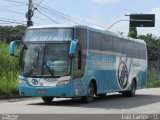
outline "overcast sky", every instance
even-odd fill
[[[129,17],[125,16],[125,14],[129,15],[130,14],[136,13],[138,14],[142,13],[147,14],[149,13],[156,14],[156,27],[150,28],[138,28],[138,34],[141,34],[152,33],[157,36],[160,36],[160,0],[33,0],[34,6],[35,7],[37,7],[36,3],[43,2],[38,7],[38,11],[35,10],[34,13],[33,22],[34,20],[35,25],[51,24],[55,23],[52,21],[55,21],[59,23],[69,23],[69,21],[67,21],[65,17],[69,15],[70,16],[77,19],[73,21],[75,21],[79,23],[85,23],[97,26],[102,26],[103,28],[107,28],[115,22],[119,20],[129,20]],[[21,21],[26,21],[25,14],[27,11],[27,7],[28,0],[0,0],[0,20],[3,18],[16,20]],[[124,33],[124,35],[127,35],[128,31],[129,22],[128,21],[124,21],[116,24],[109,30],[116,32],[120,31]],[[53,11],[52,10],[52,15],[47,13],[46,8],[49,8],[51,12],[51,8],[52,8],[57,11],[65,14],[65,16],[61,16],[61,18],[59,18],[59,13],[53,13]],[[4,24],[4,23],[0,21],[0,25]]]

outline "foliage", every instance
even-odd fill
[[[0,42],[0,92],[8,93],[10,94],[18,91],[18,59],[20,58],[16,57],[10,56],[9,51],[9,45],[1,41]],[[16,49],[16,54],[18,54],[20,47],[19,45]]]
[[[149,46],[149,44],[154,45],[159,45],[160,47],[160,37],[158,37],[152,34],[148,34],[144,35],[141,35],[137,37],[140,39],[145,40],[145,41]]]
[[[129,30],[128,37],[135,38],[137,38],[137,28],[135,27],[130,27]]]
[[[7,42],[5,43],[10,43],[10,41],[15,40],[22,40],[22,38],[26,29],[26,27],[24,26],[19,25],[14,27],[12,26],[0,26],[0,40]]]
[[[160,80],[157,80],[157,78],[159,78],[158,72],[160,75],[160,37],[158,37],[152,34],[145,34],[147,35],[142,35],[138,36],[138,39],[142,39],[146,42],[147,46],[147,50],[148,62],[148,82],[147,87],[160,87]]]
[[[155,36],[152,34],[148,34],[146,35],[142,35],[138,36],[138,38],[144,40],[146,42],[147,46],[148,60],[149,61],[159,61],[160,55],[160,37]]]
[[[1,92],[9,94],[14,93],[18,91],[18,64],[19,58],[17,57],[10,56],[9,51],[9,45],[5,43],[10,43],[10,41],[15,40],[22,40],[23,35],[24,37],[24,33],[27,27],[19,25],[17,26],[0,26],[0,94]],[[19,46],[15,48],[15,54],[18,55],[20,50],[20,46]]]
[[[160,87],[160,80],[156,80],[156,73],[154,71],[150,71],[149,70],[148,75],[147,87],[151,88],[156,87]]]

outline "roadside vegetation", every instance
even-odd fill
[[[10,94],[17,93],[18,91],[18,57],[16,57],[10,56],[9,51],[9,45],[4,42],[0,41],[0,93],[5,93]],[[17,53],[18,55],[19,49],[16,48],[16,55]]]
[[[26,27],[21,25],[17,25],[19,26],[0,26],[0,94],[11,94],[18,93],[18,63],[19,59],[18,56],[16,57],[10,56],[9,51],[9,45],[10,41],[15,40],[22,40],[22,38],[26,29]],[[17,48],[16,46],[15,53],[16,55],[19,55],[20,46],[18,46]]]
[[[160,80],[156,78],[158,77],[155,76],[157,76],[155,72],[154,71],[150,71],[149,70],[148,75],[147,87],[150,88],[160,87]]]

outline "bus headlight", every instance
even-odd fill
[[[71,76],[66,76],[58,78],[58,82],[57,85],[62,85],[69,84],[71,79]]]
[[[56,84],[58,85],[62,85],[69,84],[70,80],[63,80],[65,81],[60,81]]]
[[[19,84],[26,84],[26,81],[21,79],[19,79]]]

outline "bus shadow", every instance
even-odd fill
[[[43,102],[39,103],[33,103],[27,105],[49,106],[57,106],[72,107],[89,108],[94,108],[111,109],[129,109],[138,107],[151,104],[160,102],[160,96],[156,95],[147,95],[139,94],[134,97],[124,97],[120,94],[115,94],[117,95],[108,95],[104,97],[96,97],[94,100],[94,102],[89,104],[83,103],[81,99],[71,99],[65,100],[53,101],[52,103],[48,104]]]

